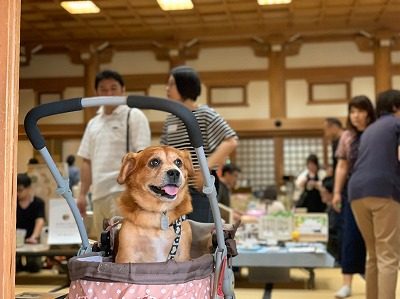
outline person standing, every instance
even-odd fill
[[[349,182],[349,197],[354,215],[359,228],[366,244],[368,255],[366,271],[366,299],[395,299],[399,263],[400,259],[400,136],[400,90],[388,90],[379,94],[377,100],[377,112],[378,120],[366,129],[360,141],[359,155]]]
[[[230,207],[231,206],[230,199],[232,191],[236,186],[240,172],[241,172],[240,168],[233,164],[225,164],[222,169],[222,172],[220,178],[219,176],[219,181],[218,200],[220,203],[228,207]]]
[[[335,170],[337,165],[337,158],[335,154],[339,143],[340,138],[344,130],[342,123],[338,118],[332,117],[327,117],[324,122],[324,134],[331,143],[332,161],[332,174],[326,176],[322,183],[322,186],[320,191],[324,201],[326,199],[328,218],[329,216],[329,236],[327,245],[327,249],[335,258],[336,263],[340,264],[341,254],[341,238],[342,234],[341,229],[343,225],[340,213],[335,210],[332,206],[333,191]]]
[[[79,183],[80,179],[80,172],[79,168],[74,165],[75,161],[75,156],[73,155],[69,155],[66,160],[68,166],[69,184],[71,191],[73,187]]]
[[[93,235],[98,237],[103,229],[103,219],[118,215],[118,210],[116,200],[125,187],[118,184],[117,180],[123,156],[129,151],[139,151],[150,145],[151,134],[148,121],[143,112],[135,108],[132,109],[125,105],[117,106],[103,106],[99,108],[95,117],[91,119],[87,125],[78,151],[78,155],[83,158],[81,170],[81,184],[80,193],[77,200],[78,208],[83,216],[86,212],[86,196],[91,185],[93,208]],[[125,92],[125,85],[123,79],[119,73],[109,70],[105,70],[97,74],[95,81],[96,96],[122,96]]]
[[[196,101],[201,92],[201,84],[200,79],[196,71],[190,67],[186,66],[179,66],[171,70],[166,89],[167,97],[171,100],[176,101],[181,103],[191,110],[196,118],[200,128],[204,144],[204,149],[209,169],[214,172],[214,176],[217,180],[215,169],[219,166],[224,165],[227,158],[230,154],[238,145],[238,138],[235,132],[221,116],[213,109],[206,105],[198,105]],[[191,144],[185,125],[179,118],[173,115],[168,115],[163,127],[162,135],[160,140],[161,144],[168,145],[181,149],[185,149],[190,151],[193,165],[195,170],[195,177],[189,181],[190,191],[192,199],[193,211],[188,217],[193,220],[201,222],[213,222],[210,206],[208,198],[202,191],[203,184],[202,175],[199,169],[199,163],[194,149]]]
[[[348,196],[347,183],[352,174],[354,164],[358,157],[358,149],[360,138],[363,132],[369,125],[375,121],[375,114],[373,106],[369,98],[365,96],[356,96],[351,99],[348,105],[347,129],[341,136],[336,154],[338,162],[335,172],[334,190],[332,202],[332,206],[336,211],[341,213],[342,222],[341,251],[341,265],[343,277],[343,284],[336,294],[336,298],[345,298],[351,296],[351,287],[354,273],[364,275],[365,271],[366,250],[364,242],[356,223],[348,201]]]
[[[35,244],[39,243],[40,235],[45,222],[45,207],[44,202],[41,198],[34,196],[33,191],[31,186],[32,182],[30,177],[25,173],[19,173],[17,176],[17,211],[16,228],[26,230],[26,234],[25,243],[31,244]],[[39,272],[42,267],[41,258],[40,256],[26,256],[26,265],[23,265],[21,257],[17,257],[16,262],[16,267],[17,271],[26,270],[30,272]]]
[[[332,159],[332,163],[333,171],[335,172],[336,167],[337,163],[337,159],[335,155],[339,142],[341,136],[344,131],[342,123],[338,118],[330,117],[325,119],[324,126],[324,132],[326,137],[331,141]]]

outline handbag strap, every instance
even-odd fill
[[[130,145],[130,137],[129,139],[130,132],[130,128],[129,123],[131,111],[133,109],[129,109],[129,110],[127,114],[127,122],[126,139],[126,152],[128,153],[130,148],[129,143]]]

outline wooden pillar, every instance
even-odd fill
[[[272,45],[272,49],[269,55],[269,86],[270,108],[270,114],[271,118],[286,118],[286,107],[285,84],[285,54],[283,50],[281,45],[277,45]]]
[[[277,187],[283,184],[284,166],[284,152],[283,147],[284,149],[284,142],[283,137],[275,137],[274,140],[274,148],[275,168],[275,182]]]
[[[90,53],[87,58],[81,56],[84,66],[84,80],[85,84],[84,87],[84,91],[85,97],[90,97],[96,95],[95,90],[95,79],[96,75],[99,70],[99,62],[97,53]],[[89,108],[84,108],[84,120],[85,124],[88,123],[91,118],[95,116],[98,107],[93,107]]]
[[[269,94],[270,116],[272,118],[286,118],[286,107],[285,84],[285,53],[281,44],[276,44],[271,46],[271,50],[269,54]],[[274,140],[275,172],[275,180],[277,187],[283,183],[284,167],[283,137],[275,137]]]
[[[15,250],[16,242],[15,238],[16,230],[16,179],[17,161],[18,115],[19,81],[20,23],[21,1],[17,0],[4,0],[1,5],[0,16],[2,23],[0,27],[0,139],[0,212],[1,223],[0,227],[1,247],[0,270],[1,268],[0,291],[0,298],[15,298]]]
[[[388,39],[378,39],[376,45],[374,49],[374,55],[375,77],[375,90],[376,94],[383,91],[390,89],[392,85],[391,82],[391,52],[390,45],[391,41]]]

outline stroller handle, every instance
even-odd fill
[[[110,97],[94,97],[92,98],[74,98],[45,104],[35,107],[28,112],[24,121],[24,127],[28,137],[35,149],[39,150],[45,147],[45,141],[41,134],[37,124],[38,120],[44,117],[68,112],[72,112],[81,110],[85,107],[104,105],[117,105],[121,103],[114,100]],[[196,148],[203,146],[202,136],[196,119],[192,112],[183,105],[184,104],[161,98],[145,96],[132,95],[127,97],[121,97],[126,99],[126,104],[130,107],[135,108],[160,110],[166,112],[172,113],[183,121],[187,129],[190,140],[193,147]]]

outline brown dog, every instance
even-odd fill
[[[116,256],[116,263],[165,262],[171,253],[175,253],[175,261],[186,261],[190,259],[190,251],[192,236],[190,225],[186,221],[182,222],[179,246],[173,250],[173,244],[177,236],[177,230],[172,224],[182,216],[192,212],[191,198],[188,189],[188,176],[194,174],[189,152],[181,151],[169,146],[152,146],[138,153],[129,153],[125,155],[117,182],[127,186],[120,199],[120,208],[124,218],[119,235],[118,252]]]

